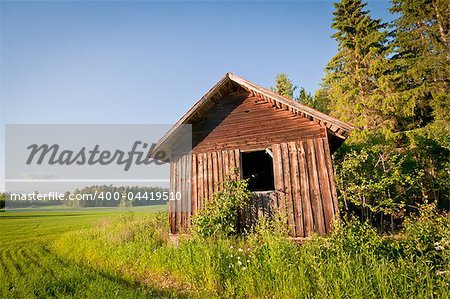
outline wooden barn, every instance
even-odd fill
[[[306,106],[259,86],[231,73],[227,74],[203,96],[174,126],[157,144],[155,150],[165,150],[170,157],[170,192],[182,192],[181,200],[170,202],[169,217],[171,233],[188,232],[191,216],[203,208],[204,203],[218,189],[218,185],[231,170],[237,168],[241,178],[249,179],[249,189],[257,194],[253,207],[242,216],[243,221],[276,211],[285,212],[291,236],[306,237],[313,233],[322,234],[329,232],[333,217],[338,214],[337,196],[333,175],[331,155],[344,141],[352,131],[352,126]],[[185,135],[180,128],[188,123],[192,129],[192,151],[174,151],[174,143]]]

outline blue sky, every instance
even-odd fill
[[[282,72],[287,73],[295,84],[313,92],[317,87],[327,61],[335,54],[336,45],[331,36],[333,32],[330,27],[333,8],[332,1],[256,1],[240,2],[206,1],[194,2],[112,1],[30,2],[4,1],[0,3],[1,33],[0,72],[1,122],[0,139],[4,140],[3,124],[26,123],[128,123],[132,124],[173,123],[226,72],[232,72],[265,87],[273,85],[276,74]],[[387,20],[391,18],[387,10],[390,4],[386,1],[369,1],[368,8],[373,16]],[[4,142],[1,142],[0,168],[4,168]]]

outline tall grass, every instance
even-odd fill
[[[388,238],[380,236],[369,226],[353,221],[339,224],[329,238],[315,238],[300,246],[291,242],[282,235],[263,227],[246,237],[228,238],[194,238],[182,240],[175,247],[168,239],[165,215],[141,219],[129,219],[113,222],[104,222],[93,228],[67,234],[55,242],[53,248],[61,256],[70,260],[99,269],[110,275],[115,275],[134,282],[176,288],[193,297],[301,298],[450,298],[450,219],[428,211],[406,224],[406,228],[401,238]]]
[[[124,279],[119,275],[108,275],[100,268],[87,267],[82,264],[73,263],[64,257],[56,255],[52,250],[51,245],[53,241],[69,231],[74,231],[91,227],[102,218],[107,217],[113,221],[121,216],[119,209],[91,208],[76,212],[65,209],[48,211],[38,208],[20,212],[8,211],[0,214],[0,298],[123,298],[170,297],[178,296],[174,290],[161,291],[149,286],[136,285]],[[150,214],[156,207],[143,207],[137,209],[136,220],[143,214]],[[70,246],[77,247],[76,243],[71,242]]]

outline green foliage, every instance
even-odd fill
[[[448,1],[432,0],[419,1],[407,0],[394,0],[391,11],[396,13],[396,19],[390,24],[392,31],[389,35],[382,20],[373,19],[365,8],[366,4],[359,0],[343,0],[336,3],[332,26],[336,31],[333,36],[338,44],[338,52],[328,64],[321,94],[330,101],[328,107],[331,114],[357,127],[335,158],[337,184],[344,207],[373,223],[379,223],[382,229],[388,221],[392,230],[394,223],[400,224],[406,215],[415,209],[423,201],[435,201],[440,208],[450,209],[448,180],[450,182],[450,113],[449,108],[450,78],[450,58]]]
[[[384,96],[380,92],[379,88],[381,84],[380,80],[386,60],[386,51],[387,33],[385,29],[386,25],[377,19],[372,19],[368,11],[364,10],[366,4],[359,0],[343,0],[335,4],[335,9],[332,28],[336,30],[332,37],[336,39],[338,46],[338,52],[327,65],[324,82],[329,88],[330,110],[333,115],[343,120],[365,129],[372,129],[390,127],[392,122],[390,118],[391,108],[383,103]]]
[[[336,182],[337,186],[340,191],[342,201],[347,209],[349,202],[360,209],[362,219],[367,219],[373,222],[373,217],[378,213],[385,215],[399,215],[404,211],[405,201],[407,194],[400,194],[404,191],[408,190],[413,183],[411,174],[404,172],[403,164],[405,163],[403,155],[396,152],[387,151],[385,146],[380,145],[368,147],[351,148],[341,157],[341,161],[336,166]],[[341,154],[347,149],[343,149]]]
[[[298,96],[296,99],[296,101],[311,107],[325,113],[329,113],[330,111],[329,110],[330,100],[328,96],[328,90],[323,87],[322,87],[316,91],[314,95],[312,95],[303,88],[301,88]]]
[[[6,197],[5,193],[0,193],[0,210],[3,210],[5,208],[6,202]]]
[[[200,237],[219,236],[228,236],[238,234],[239,219],[239,215],[241,211],[249,202],[253,194],[247,189],[248,181],[236,179],[238,173],[236,169],[235,174],[229,174],[225,180],[220,184],[218,192],[214,193],[212,199],[206,201],[203,211],[193,217],[192,224],[192,232]]]
[[[288,98],[293,99],[293,94],[297,87],[293,85],[293,84],[286,74],[282,73],[281,74],[277,74],[276,79],[276,87],[271,87],[271,90],[278,93],[279,94]]]
[[[377,231],[367,222],[361,222],[354,218],[346,218],[342,221],[335,222],[334,230],[329,241],[337,249],[353,254],[358,254],[373,250],[382,246],[382,240]]]
[[[438,213],[435,204],[425,204],[420,207],[418,215],[407,219],[404,224],[405,230],[405,234],[401,242],[401,247],[405,254],[430,265],[434,266],[440,271],[447,271],[449,280],[450,278],[450,215],[442,215]]]
[[[296,101],[309,106],[313,107],[315,103],[314,102],[314,97],[309,93],[304,89],[306,88],[301,87],[299,93],[298,98],[297,96]]]
[[[394,92],[388,95],[392,103],[404,106],[408,113],[399,123],[401,130],[410,130],[416,128],[424,127],[433,122],[440,122],[449,132],[448,123],[450,119],[450,79],[450,30],[449,5],[447,0],[425,0],[421,1],[407,0],[393,0],[391,11],[398,16],[393,22],[393,33],[392,48],[394,49],[390,67],[386,73],[385,81],[390,83]]]
[[[424,201],[435,201],[440,208],[449,208],[449,200],[450,163],[448,159],[450,152],[435,141],[417,132],[411,132],[395,142],[387,141],[381,136],[372,136],[364,143],[360,143],[345,145],[340,149],[335,158],[336,183],[344,210],[357,212],[363,220],[368,220],[373,224],[379,224],[380,228],[388,226],[392,229],[393,221],[397,222],[402,220],[404,216],[413,211]]]
[[[324,86],[322,86],[314,93],[313,100],[313,101],[310,106],[320,111],[328,114],[331,112],[330,109],[330,99],[328,93],[329,95],[329,88]]]

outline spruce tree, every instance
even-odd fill
[[[271,87],[271,90],[278,93],[279,94],[288,98],[293,99],[293,94],[295,90],[297,87],[293,85],[292,81],[289,78],[287,74],[281,73],[276,75],[276,87]]]
[[[394,52],[392,59],[392,71],[388,73],[386,80],[393,84],[394,92],[389,95],[391,101],[403,106],[403,110],[407,113],[400,123],[400,130],[410,130],[428,127],[437,132],[436,137],[449,148],[450,96],[450,5],[448,0],[393,0],[392,12],[399,16],[393,23],[394,32],[392,45]]]
[[[372,19],[368,11],[364,10],[366,4],[359,0],[343,0],[335,4],[335,9],[332,27],[336,32],[332,37],[338,42],[338,52],[327,65],[324,82],[329,88],[329,94],[331,114],[343,120],[351,123],[363,130],[383,128],[388,128],[392,126],[392,113],[393,107],[387,107],[383,101],[385,97],[378,88],[381,83],[379,79],[382,75],[386,64],[386,50],[387,36],[386,25],[380,19]]]

